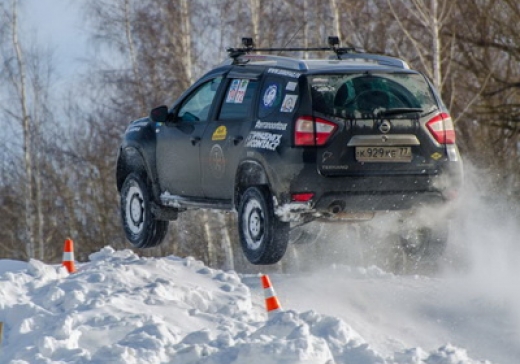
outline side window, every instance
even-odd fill
[[[200,122],[207,121],[210,108],[217,92],[219,86],[223,78],[219,77],[203,84],[190,95],[183,103],[178,113],[178,116],[180,120],[188,122]]]
[[[263,118],[281,114],[280,116],[286,115],[293,112],[296,106],[298,99],[298,83],[296,79],[292,80],[288,80],[278,77],[268,77],[265,82],[260,92],[260,99],[258,113],[259,118]]]
[[[221,120],[241,120],[247,117],[250,111],[251,105],[252,105],[258,82],[257,80],[241,79],[232,79],[226,91],[225,95],[218,119]]]

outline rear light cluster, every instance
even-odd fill
[[[428,129],[438,143],[443,144],[455,144],[455,132],[453,123],[451,117],[448,113],[439,113],[427,122],[426,125]]]
[[[338,127],[335,123],[319,118],[314,118],[310,116],[301,116],[296,120],[295,127],[295,133],[294,138],[296,146],[322,146],[327,142],[337,129]]]

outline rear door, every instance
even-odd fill
[[[413,73],[375,73],[330,75],[311,78],[312,87],[323,94],[328,101],[325,107],[318,107],[318,102],[312,101],[315,117],[323,117],[337,123],[339,127],[338,132],[327,145],[318,150],[318,170],[325,175],[378,174],[420,174],[434,171],[438,160],[446,156],[445,148],[433,138],[426,125],[429,120],[439,112],[439,107],[427,81],[421,75]],[[313,93],[313,100],[318,99]]]
[[[201,145],[202,184],[205,197],[215,199],[232,199],[234,190],[234,180],[238,163],[244,147],[245,139],[253,121],[254,113],[253,107],[257,92],[258,82],[256,73],[235,73],[230,74],[226,81],[225,90],[214,120],[208,123]]]

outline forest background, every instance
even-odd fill
[[[143,0],[90,0],[82,2],[82,11],[96,55],[86,57],[84,70],[66,90],[61,89],[53,52],[20,30],[20,10],[25,1],[5,0],[0,6],[0,258],[27,260],[33,258],[52,263],[60,262],[64,238],[71,237],[76,243],[76,260],[85,261],[90,253],[108,245],[117,249],[130,247],[124,238],[119,215],[119,198],[115,184],[115,166],[118,146],[129,121],[147,115],[150,109],[161,104],[170,104],[195,80],[226,57],[225,48],[240,45],[241,37],[252,36],[259,47],[324,46],[329,35],[339,35],[343,45],[359,47],[368,52],[392,55],[405,59],[412,67],[425,73],[438,88],[455,121],[459,147],[464,159],[492,182],[482,186],[483,195],[501,194],[513,202],[520,198],[519,130],[520,114],[520,3],[516,0]],[[249,268],[241,253],[236,234],[236,216],[232,213],[203,210],[184,213],[171,225],[167,240],[160,247],[138,252],[143,255],[160,256],[172,254],[200,259],[210,266],[241,271]]]

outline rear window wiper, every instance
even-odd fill
[[[413,113],[422,113],[424,109],[420,108],[391,108],[393,109],[389,109],[383,110],[377,113],[377,116],[388,116],[404,114]]]

